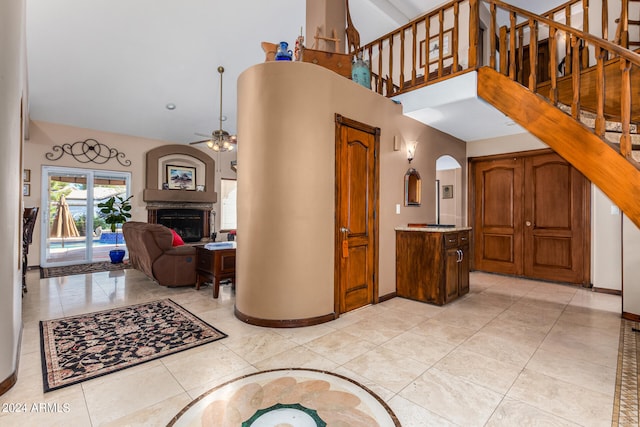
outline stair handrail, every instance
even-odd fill
[[[613,52],[622,57],[624,57],[634,64],[640,66],[640,54],[623,47],[607,40],[603,39],[570,26],[560,23],[509,4],[499,0],[480,0],[481,2],[495,5],[507,10],[514,12],[518,15],[521,15],[555,28],[577,36],[592,43],[597,46]]]
[[[578,121],[581,109],[580,100],[580,93],[582,61],[578,52],[589,44],[594,45],[596,62],[596,107],[595,134],[604,139],[606,127],[605,112],[605,62],[609,57],[608,52],[617,55],[621,73],[620,104],[620,121],[621,125],[620,154],[632,162],[632,144],[630,130],[632,113],[631,84],[631,66],[640,66],[640,54],[593,35],[511,5],[498,0],[480,0],[490,5],[491,15],[491,33],[495,34],[497,29],[496,8],[501,8],[509,13],[510,24],[509,47],[506,46],[506,28],[501,26],[500,37],[500,53],[501,63],[498,71],[516,81],[515,71],[516,67],[516,20],[518,16],[526,18],[530,29],[529,51],[530,59],[530,70],[528,88],[533,92],[537,92],[538,85],[536,71],[538,45],[537,30],[540,23],[549,26],[549,40],[550,52],[556,52],[555,33],[562,30],[571,40],[570,64],[572,83],[571,115]],[[556,58],[554,53],[550,58],[550,68],[551,86],[548,98],[555,105],[558,101],[556,65]],[[495,37],[490,37],[491,55],[490,66],[496,70],[495,56],[496,46]],[[509,64],[505,63],[508,55]]]

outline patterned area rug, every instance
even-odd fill
[[[40,322],[43,378],[45,392],[53,390],[120,370],[149,361],[221,339],[227,335],[203,321],[170,299],[165,299],[146,303]]]
[[[383,400],[370,390],[353,380],[343,376],[329,372],[310,369],[295,369],[278,369],[250,374],[225,383],[203,394],[188,405],[171,420],[168,426],[214,426],[218,427],[301,426],[321,427],[328,426],[373,427],[399,427],[400,423],[393,412]]]
[[[132,266],[128,263],[111,264],[108,260],[104,262],[100,262],[56,267],[40,267],[40,278],[44,278],[83,274],[105,271],[110,271],[126,269]]]

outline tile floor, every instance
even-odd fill
[[[139,271],[130,270],[41,279],[35,271],[28,274],[29,293],[23,299],[24,326],[18,383],[1,398],[0,426],[85,426],[164,425],[196,396],[227,380],[265,369],[296,367],[328,370],[351,378],[372,389],[390,405],[404,426],[516,426],[537,425],[572,426],[611,426],[620,328],[621,297],[561,285],[480,273],[471,273],[471,293],[447,306],[439,307],[399,298],[351,312],[334,321],[317,326],[294,329],[267,329],[244,324],[233,316],[234,299],[229,286],[222,286],[219,300],[211,299],[211,287],[166,289],[151,282]],[[229,335],[226,339],[46,394],[42,390],[38,321],[167,297],[172,299]]]

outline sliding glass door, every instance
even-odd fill
[[[105,224],[97,204],[107,200],[110,196],[119,195],[128,196],[130,192],[130,173],[122,172],[44,166],[42,173],[42,205],[42,225],[40,266],[47,267],[87,263],[108,260],[108,252],[115,247],[116,241],[122,249],[126,249],[121,236],[121,230],[111,233],[109,226]]]

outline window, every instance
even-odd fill
[[[221,211],[220,228],[222,232],[229,230],[235,230],[237,227],[237,206],[236,202],[237,194],[237,181],[234,179],[227,179],[223,178],[221,181]]]

